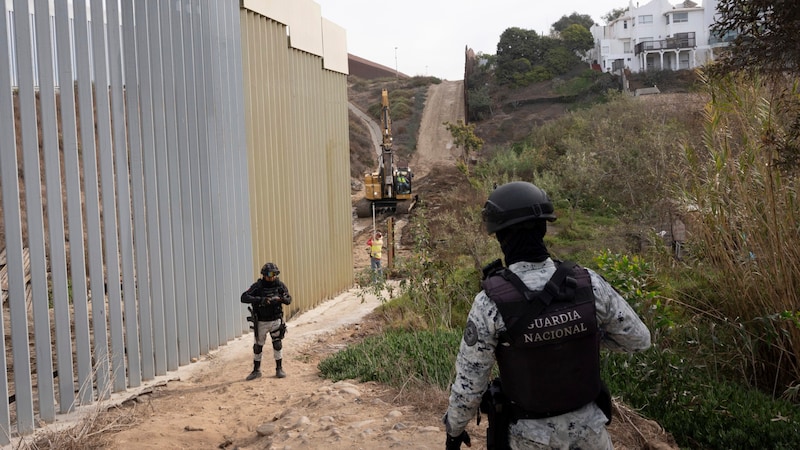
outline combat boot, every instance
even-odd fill
[[[282,368],[282,360],[276,360],[276,377],[278,378],[282,378],[286,377],[286,375]]]
[[[252,372],[246,377],[246,381],[250,381],[260,377],[262,375],[260,369],[260,367],[261,361],[254,361],[254,367]]]

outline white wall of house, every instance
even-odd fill
[[[667,0],[652,0],[646,4],[630,1],[626,12],[620,17],[604,26],[596,25],[590,30],[595,40],[595,47],[587,54],[589,62],[597,62],[604,71],[611,71],[616,60],[623,60],[622,66],[635,73],[652,70],[669,70],[692,69],[703,65],[713,59],[713,45],[709,43],[710,27],[714,20],[716,13],[717,0],[705,0],[703,6],[699,0],[695,3],[682,1],[674,4]]]

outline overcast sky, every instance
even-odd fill
[[[468,46],[478,53],[495,54],[499,37],[507,28],[517,27],[547,34],[552,24],[564,16],[575,12],[589,15],[598,23],[603,24],[602,16],[614,9],[628,6],[629,0],[367,0],[315,0],[321,7],[321,16],[346,29],[348,53],[398,70],[410,76],[428,75],[450,80],[463,80],[464,66],[464,49]],[[642,0],[642,6],[648,1]]]

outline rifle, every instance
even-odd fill
[[[250,328],[254,331],[254,335],[257,340],[258,338],[258,320],[257,315],[254,308],[252,304],[248,306],[248,311],[250,312],[250,316],[246,317],[247,321],[251,322]]]
[[[505,450],[509,449],[509,428],[510,422],[507,405],[507,400],[502,391],[501,383],[499,378],[495,378],[489,384],[481,399],[480,407],[480,412],[486,414],[488,419],[487,438],[487,450]]]

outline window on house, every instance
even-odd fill
[[[639,23],[642,24],[649,24],[653,23],[653,16],[651,15],[640,15],[639,18]]]
[[[688,22],[688,12],[676,12],[672,14],[673,18],[673,23],[683,23]]]
[[[606,55],[610,53],[610,47],[608,46],[603,46],[601,52],[602,54]]]
[[[670,16],[668,13],[665,17],[666,23],[668,26],[670,23]]]
[[[628,28],[628,21],[626,20],[627,21],[623,21],[623,28],[626,29]]]
[[[694,38],[694,33],[688,32],[686,33],[676,33],[674,36],[675,41],[679,47],[692,47],[695,45]]]
[[[623,43],[624,49],[624,53],[632,53],[631,41],[624,41]]]

